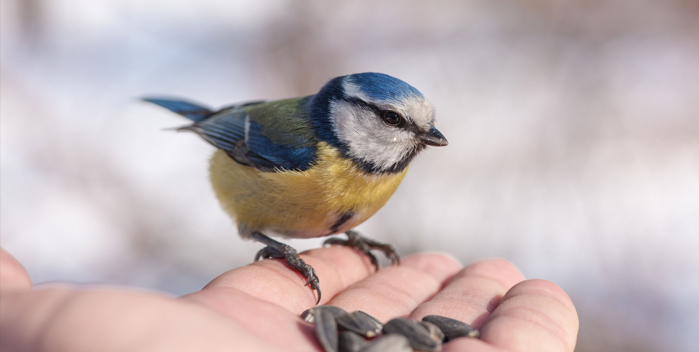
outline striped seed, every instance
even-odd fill
[[[431,323],[439,327],[444,334],[444,341],[446,342],[461,337],[479,338],[480,334],[478,330],[463,322],[453,319],[437,315],[430,315],[423,317],[422,321]]]
[[[359,311],[354,312],[337,316],[336,318],[338,326],[346,330],[351,331],[366,337],[370,338],[375,336],[382,331],[383,324],[375,318],[366,313]]]
[[[410,342],[410,344],[414,350],[435,352],[441,350],[442,343],[434,340],[431,336],[429,331],[424,326],[417,322],[407,318],[396,318],[386,323],[383,328],[383,334],[397,334],[405,336]]]
[[[339,352],[358,352],[366,347],[369,343],[365,338],[358,334],[351,331],[345,331],[339,334]]]
[[[325,352],[338,352],[338,329],[335,317],[330,309],[320,309],[313,312],[312,313],[317,338]]]
[[[401,335],[397,334],[386,334],[373,340],[367,347],[359,351],[364,352],[413,352],[411,345],[407,338]]]

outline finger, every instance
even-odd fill
[[[505,295],[500,303],[484,323],[481,329],[481,341],[508,351],[574,351],[578,329],[578,317],[574,306],[567,294],[559,286],[544,280],[529,280],[518,284]],[[474,343],[466,339],[453,340],[453,346],[449,346],[449,350],[456,351],[465,350],[464,347]]]
[[[394,317],[407,315],[421,303],[433,295],[441,288],[445,281],[460,270],[462,266],[457,260],[448,255],[435,253],[423,253],[409,256],[404,259],[399,266],[393,266],[383,269],[377,273],[351,286],[331,300],[329,304],[335,305],[349,311],[360,310],[367,312],[382,321],[386,321]]]
[[[0,290],[15,289],[31,289],[32,285],[28,274],[21,264],[13,257],[3,249],[0,249]]]
[[[411,318],[418,320],[427,315],[440,315],[466,322],[478,329],[511,287],[523,280],[522,274],[512,263],[501,259],[487,259],[469,265],[453,277],[433,298],[417,307],[411,314]]]
[[[193,301],[208,307],[243,325],[254,335],[264,341],[272,341],[280,347],[313,345],[320,349],[311,325],[300,323],[298,316],[302,311],[315,305],[315,294],[305,284],[305,278],[298,272],[290,268],[281,260],[263,260],[244,267],[232,270],[216,278],[201,291],[182,297],[183,300]],[[311,250],[300,254],[301,258],[315,269],[319,277],[324,302],[348,286],[370,275],[374,270],[368,258],[347,247],[333,246]]]
[[[233,289],[248,295],[255,299],[272,303],[281,307],[297,315],[316,304],[316,294],[306,284],[306,279],[297,271],[292,269],[282,260],[262,260],[240,268],[234,269],[223,274],[212,281],[202,291],[188,296],[193,297],[207,294],[208,290],[219,288]],[[305,262],[313,267],[318,275],[322,294],[321,304],[325,302],[350,285],[368,276],[373,272],[373,268],[366,257],[347,247],[339,246],[330,246],[304,252],[300,256]]]
[[[54,287],[28,291],[3,291],[0,301],[0,351],[90,351],[94,350],[107,351],[224,351],[237,350],[264,351],[279,350],[269,343],[251,336],[243,326],[198,305],[184,303],[160,294],[111,289],[78,290],[65,287]]]

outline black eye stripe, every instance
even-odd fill
[[[360,106],[368,110],[373,111],[376,115],[380,115],[382,110],[380,108],[373,104],[369,103],[357,98],[348,98],[345,100],[355,105]]]
[[[394,111],[390,110],[383,110],[377,106],[371,103],[365,101],[358,98],[351,97],[347,97],[343,99],[350,103],[361,107],[371,111],[378,117],[385,121],[383,118],[383,114],[389,111],[397,114],[400,118],[400,122],[397,124],[390,124],[387,122],[385,123],[393,127],[409,130],[413,130],[413,124],[409,123],[407,119],[400,114]]]

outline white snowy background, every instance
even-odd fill
[[[699,2],[690,0],[488,1],[314,1],[2,0],[0,15],[1,70],[0,121],[0,242],[25,265],[35,283],[62,280],[130,285],[182,294],[197,290],[223,271],[249,263],[261,245],[240,240],[214,197],[207,180],[207,160],[213,148],[193,135],[162,130],[186,122],[173,114],[138,101],[141,96],[154,94],[186,97],[213,106],[254,99],[273,99],[311,94],[334,76],[366,71],[380,71],[401,78],[421,90],[438,109],[438,127],[450,141],[449,147],[429,149],[414,162],[402,186],[386,206],[359,229],[369,236],[395,244],[403,255],[418,251],[448,251],[466,263],[489,257],[505,257],[518,265],[527,277],[549,279],[561,285],[575,301],[581,320],[579,351],[696,351],[699,320]],[[289,241],[300,250],[319,246],[321,240]]]

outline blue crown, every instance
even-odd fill
[[[357,84],[366,95],[373,100],[380,101],[400,101],[408,98],[415,97],[424,98],[421,92],[404,81],[382,73],[366,72],[368,73],[361,73],[348,76],[353,83]]]

